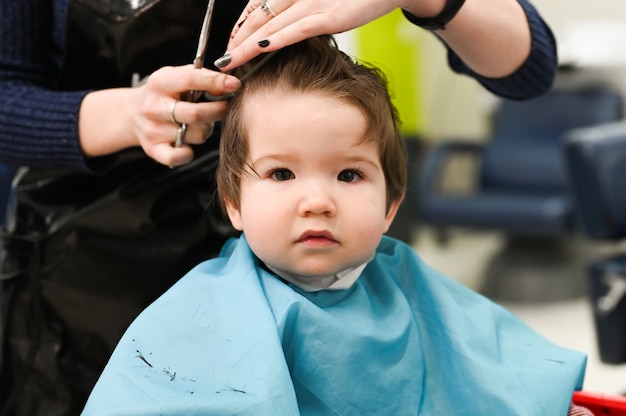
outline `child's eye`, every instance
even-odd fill
[[[283,168],[278,168],[273,170],[270,174],[270,177],[278,181],[284,181],[289,180],[294,178],[295,176],[289,169]]]
[[[339,173],[338,178],[339,181],[350,182],[354,182],[358,180],[363,178],[363,176],[360,171],[359,171],[355,169],[347,169]]]

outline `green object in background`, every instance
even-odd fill
[[[373,64],[382,69],[388,78],[393,97],[393,101],[399,112],[402,122],[402,133],[407,136],[419,136],[424,128],[424,119],[422,97],[420,93],[422,73],[421,68],[421,45],[419,39],[419,29],[409,23],[399,9],[389,14],[355,30],[357,57],[362,60]]]

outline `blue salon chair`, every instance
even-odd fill
[[[426,157],[421,171],[417,204],[422,224],[435,228],[443,237],[451,227],[502,232],[506,237],[505,247],[489,264],[483,292],[489,296],[514,301],[548,301],[574,297],[582,293],[582,278],[577,285],[571,278],[572,270],[564,267],[574,257],[569,246],[562,243],[577,230],[573,203],[568,187],[568,176],[562,149],[564,134],[572,129],[620,120],[623,115],[622,97],[617,91],[598,87],[575,90],[553,90],[539,98],[523,102],[503,100],[491,116],[491,136],[479,144],[461,140],[445,141],[434,146]],[[451,170],[462,163],[475,168],[461,177],[464,187],[454,190],[445,184]]]
[[[574,130],[567,137],[565,143],[566,162],[570,173],[572,194],[575,200],[582,230],[585,236],[594,241],[613,242],[623,240],[626,236],[626,124],[622,121],[605,125]],[[606,258],[596,259],[587,266],[589,294],[593,311],[600,357],[603,362],[611,364],[626,363],[626,254],[619,254]]]

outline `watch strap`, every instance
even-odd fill
[[[403,14],[410,22],[427,30],[445,30],[445,26],[454,18],[466,0],[447,0],[443,9],[437,16],[430,18],[420,18],[411,14],[404,10],[402,10]]]

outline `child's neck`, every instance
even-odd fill
[[[349,288],[354,284],[359,277],[369,261],[373,260],[373,256],[369,259],[360,265],[343,270],[333,275],[323,276],[302,276],[278,270],[266,264],[267,268],[280,277],[289,282],[308,292],[324,290],[341,290]]]

